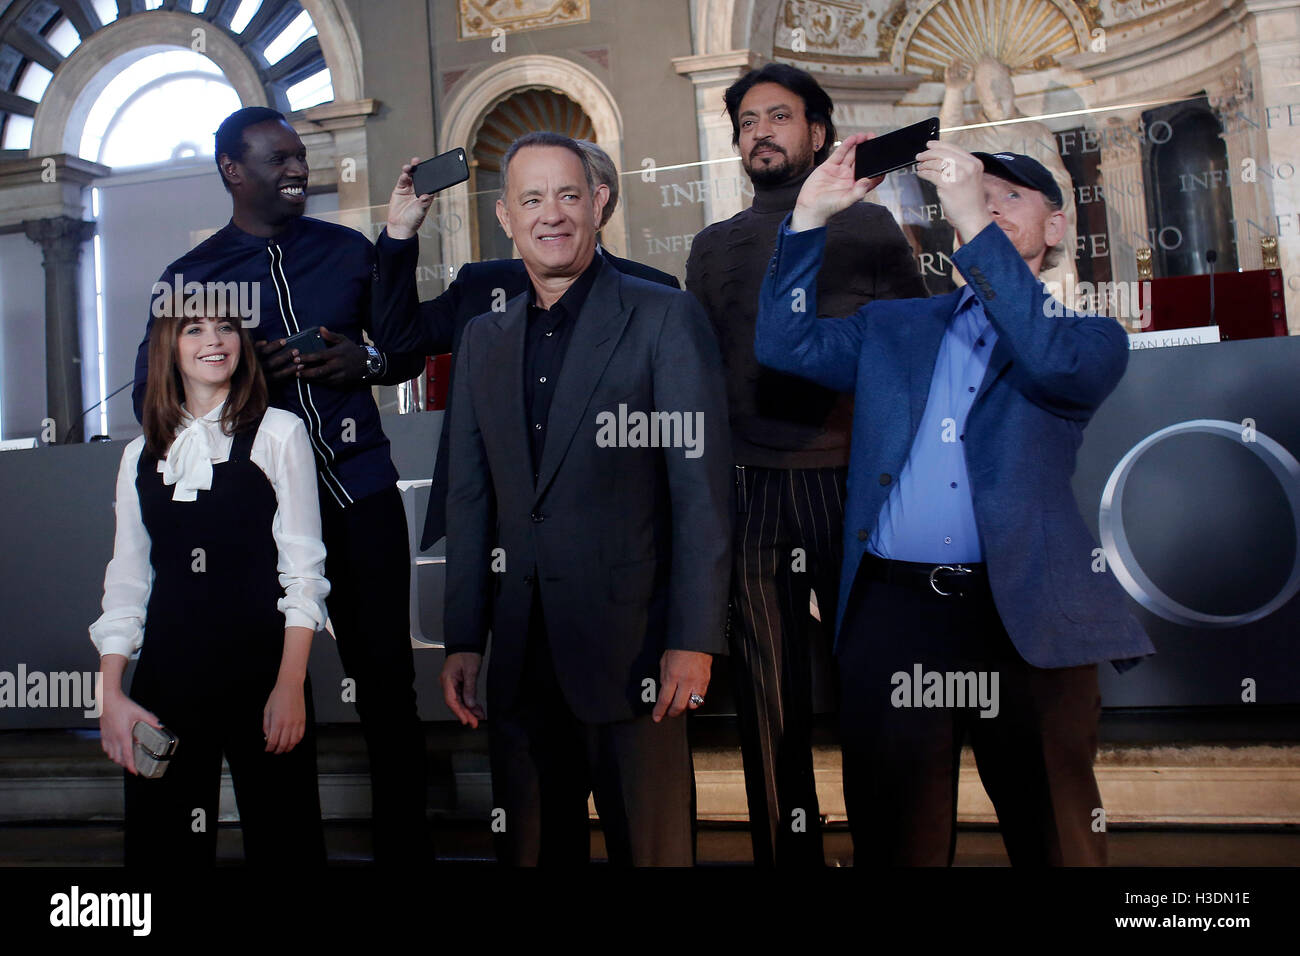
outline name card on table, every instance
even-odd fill
[[[1186,345],[1194,345],[1220,342],[1220,328],[1216,325],[1161,331],[1153,331],[1133,333],[1129,335],[1130,350],[1161,348]]]

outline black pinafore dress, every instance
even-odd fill
[[[319,804],[310,684],[304,686],[308,728],[302,741],[287,754],[266,754],[262,727],[264,708],[278,676],[286,624],[277,604],[283,593],[278,577],[278,549],[271,529],[278,498],[268,478],[249,456],[261,419],[234,437],[228,461],[212,465],[212,488],[199,491],[195,501],[174,501],[152,455],[141,453],[136,481],[142,519],[151,539],[150,561],[154,574],[139,660],[129,694],[178,737],[178,749],[163,777],[152,780],[126,775],[126,863],[131,866],[210,865],[215,861],[222,755],[229,764],[241,821],[245,859],[251,863],[323,863],[325,856]]]
[[[154,574],[141,651],[131,694],[141,705],[154,709],[154,701],[184,723],[239,711],[255,702],[259,712],[274,685],[283,651],[284,616],[276,607],[283,593],[278,580],[278,551],[271,529],[278,501],[268,478],[249,457],[259,422],[234,437],[228,461],[212,466],[212,488],[199,491],[195,501],[172,501],[173,487],[164,483],[155,456],[142,452],[136,479],[142,519],[151,539],[150,561]],[[154,711],[166,724],[168,717]]]

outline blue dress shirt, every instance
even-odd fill
[[[938,353],[923,416],[904,467],[880,512],[867,548],[881,558],[924,563],[978,563],[985,559],[976,522],[965,454],[965,423],[986,371],[997,337],[976,294],[966,285],[951,316]]]

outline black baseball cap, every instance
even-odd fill
[[[1004,179],[1015,182],[1034,190],[1041,192],[1050,203],[1059,206],[1064,204],[1061,191],[1050,171],[1041,163],[1027,155],[1005,152],[994,153],[974,152],[973,155],[981,160],[986,171]]]

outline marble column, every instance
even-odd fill
[[[758,54],[746,50],[717,54],[708,54],[674,58],[673,65],[678,73],[689,77],[694,85],[699,135],[699,153],[701,160],[736,160],[732,162],[716,162],[701,167],[696,178],[709,184],[704,197],[705,225],[729,218],[748,206],[745,191],[737,186],[738,179],[746,178],[732,143],[732,129],[730,119],[724,109],[723,96],[727,88],[759,63]]]
[[[1300,334],[1300,168],[1300,99],[1295,91],[1300,87],[1300,23],[1295,2],[1269,5],[1260,3],[1254,15],[1258,22],[1254,53],[1259,65],[1254,89],[1255,119],[1262,127],[1251,131],[1260,139],[1259,178],[1269,205],[1262,217],[1255,220],[1260,227],[1238,224],[1239,245],[1253,245],[1258,253],[1260,240],[1265,233],[1276,235],[1279,266],[1285,279],[1287,320],[1290,334]]]
[[[1257,233],[1250,223],[1263,224],[1269,221],[1271,207],[1267,137],[1256,114],[1258,109],[1253,93],[1253,83],[1249,72],[1238,69],[1224,79],[1219,89],[1209,92],[1208,101],[1224,129],[1219,137],[1224,141],[1227,155],[1228,186],[1230,190],[1238,266],[1242,270],[1262,269],[1262,253]],[[1252,163],[1254,167],[1248,178],[1246,170]]]
[[[371,204],[366,125],[369,118],[378,112],[381,103],[373,98],[349,102],[332,101],[290,114],[288,119],[307,147],[310,171],[309,188],[310,192],[337,190],[339,211],[335,220],[374,239],[379,229],[372,224],[377,212]]]
[[[65,216],[23,221],[26,237],[42,246],[45,283],[47,415],[54,421],[58,440],[73,443],[82,441],[81,415],[83,411],[81,346],[80,341],[78,268],[82,244],[90,239],[96,224]]]
[[[1139,246],[1150,245],[1142,167],[1142,143],[1143,133],[1140,115],[1112,113],[1102,127],[1100,171],[1106,208],[1112,281],[1133,281],[1137,279],[1135,252]]]

